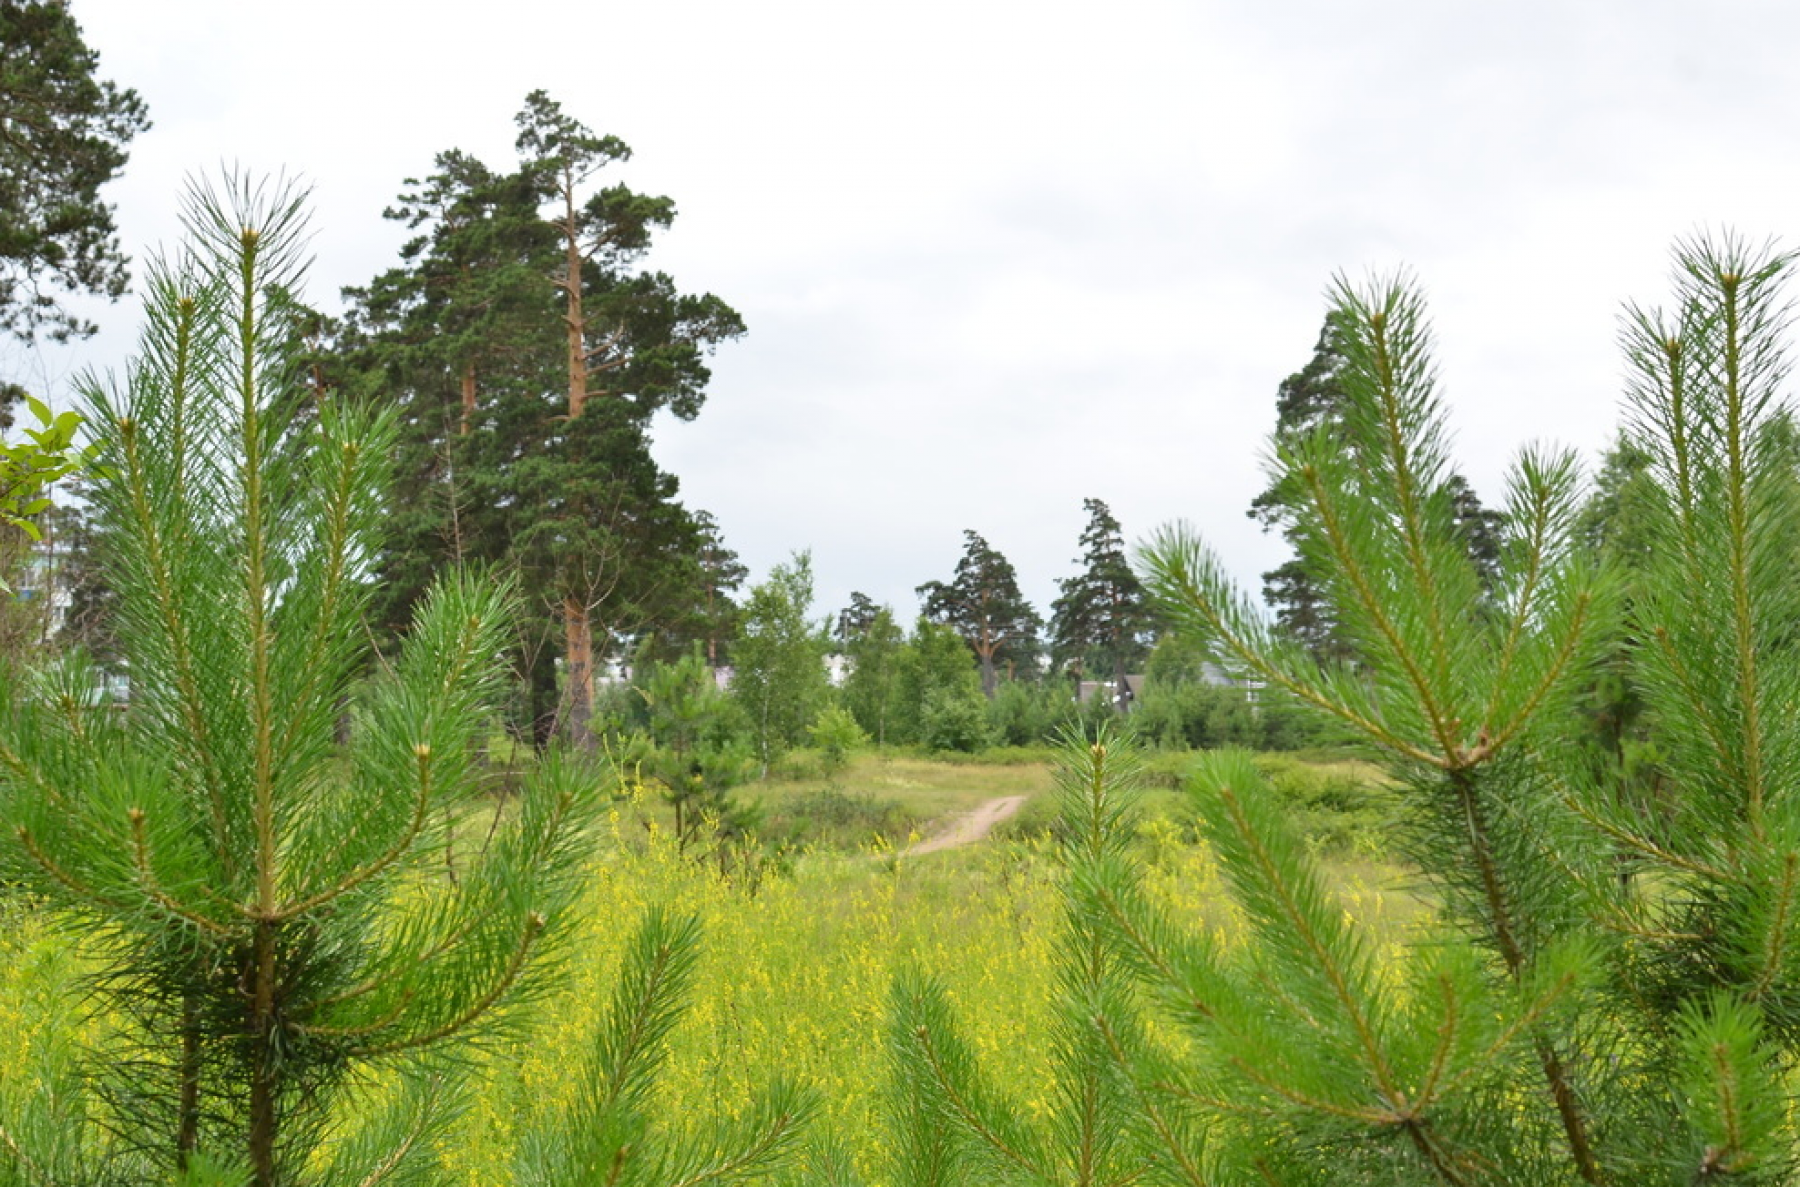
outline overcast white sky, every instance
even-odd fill
[[[573,116],[635,148],[617,180],[676,199],[680,219],[649,260],[689,289],[714,291],[745,315],[750,334],[718,352],[710,398],[696,423],[661,423],[655,448],[691,506],[711,510],[757,579],[795,548],[813,550],[823,614],[860,588],[910,617],[917,583],[949,578],[969,527],[1007,555],[1042,612],[1073,565],[1087,495],[1105,499],[1133,539],[1178,516],[1196,521],[1248,585],[1283,555],[1242,513],[1263,482],[1258,463],[1279,381],[1311,356],[1331,274],[1410,266],[1430,292],[1463,469],[1491,501],[1512,452],[1537,437],[1597,451],[1613,433],[1620,373],[1614,341],[1620,302],[1661,300],[1673,238],[1719,226],[1792,241],[1800,178],[1800,11],[1779,3],[1624,0],[1189,2],[682,0],[452,4],[406,0],[72,0],[104,75],[140,91],[155,121],[112,190],[126,249],[139,259],[172,239],[183,177],[228,163],[302,175],[313,183],[317,257],[309,296],[321,306],[392,264],[406,233],[379,212],[441,149],[462,148],[500,166],[512,160],[513,117],[527,91],[542,86]],[[0,369],[54,391],[80,366],[115,366],[131,350],[138,313],[131,302],[102,315],[102,336],[64,355],[0,349]]]

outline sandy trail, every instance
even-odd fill
[[[1016,813],[1028,797],[1016,795],[987,800],[971,811],[951,817],[943,828],[905,851],[903,856],[916,856],[975,843],[987,837],[993,828]]]

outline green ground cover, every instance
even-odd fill
[[[819,1087],[826,1102],[818,1133],[836,1137],[867,1174],[879,1167],[888,1138],[877,1114],[890,983],[902,969],[918,966],[940,974],[998,1088],[1042,1113],[1052,1108],[1042,1077],[1054,989],[1051,951],[1061,922],[1056,847],[1046,830],[1014,830],[978,845],[917,857],[898,856],[908,837],[868,837],[856,843],[824,829],[831,842],[799,851],[779,870],[751,879],[738,864],[713,861],[709,852],[679,851],[654,790],[639,785],[619,800],[602,828],[563,985],[521,1018],[524,1026],[472,1053],[466,1110],[441,1142],[452,1183],[487,1186],[508,1181],[514,1142],[536,1111],[556,1108],[574,1092],[579,1059],[605,1011],[630,934],[656,904],[698,916],[707,935],[691,1007],[671,1034],[669,1061],[657,1089],[659,1109],[696,1127],[744,1113],[758,1089],[782,1073]],[[82,1014],[81,960],[51,919],[15,900],[0,945],[0,1101],[42,1090],[42,1070],[68,1064],[78,1041],[100,1039],[109,1020]],[[833,778],[806,776],[751,786],[771,818],[829,793],[895,805],[917,832],[995,796],[1027,794],[1031,819],[1041,814],[1052,775],[1044,764],[946,762],[866,752]],[[1208,850],[1194,841],[1175,792],[1152,794],[1137,829],[1151,895],[1229,943],[1242,929]],[[1331,884],[1347,912],[1368,923],[1382,944],[1400,945],[1428,913],[1399,868],[1371,856],[1347,852],[1326,862]],[[460,830],[458,846],[478,846],[491,820],[480,816]],[[1325,782],[1344,774],[1326,765],[1280,760]]]

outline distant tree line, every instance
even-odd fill
[[[449,148],[383,212],[413,232],[394,266],[346,292],[337,318],[296,306],[283,321],[304,392],[292,415],[307,424],[346,402],[386,408],[398,424],[386,543],[364,560],[373,635],[386,652],[400,644],[422,595],[449,567],[473,565],[526,591],[526,612],[510,643],[510,727],[541,750],[559,734],[584,747],[607,733],[664,719],[628,710],[600,673],[622,661],[639,701],[667,673],[728,670],[734,729],[762,771],[784,750],[810,742],[821,711],[877,743],[965,750],[1040,742],[1071,714],[1131,711],[1144,730],[1169,745],[1274,744],[1284,736],[1268,696],[1253,699],[1205,649],[1165,643],[1134,570],[1123,529],[1104,501],[1089,497],[1073,574],[1061,579],[1047,618],[1024,598],[1012,562],[973,529],[949,579],[922,582],[917,622],[856,593],[831,630],[812,620],[810,559],[801,554],[754,587],[712,515],[682,503],[678,483],[651,455],[651,421],[660,410],[690,420],[704,409],[711,351],[745,333],[743,319],[717,295],[688,293],[645,261],[676,212],[672,198],[637,193],[613,176],[632,154],[619,138],[595,133],[538,90],[518,112],[514,159],[497,165]],[[43,276],[116,296],[125,281],[109,215],[93,189],[124,162],[123,144],[147,123],[135,95],[88,80],[41,90],[67,129],[31,151],[70,158],[69,171],[39,180],[85,210],[81,228],[45,221],[34,256],[21,255],[0,303],[15,334],[86,332],[34,287]],[[27,524],[54,537],[35,550],[15,541],[4,551],[14,576],[50,557],[66,590],[61,639],[112,661],[114,596],[102,575],[110,543],[75,501]],[[1311,361],[1278,389],[1277,448],[1341,427],[1340,340],[1328,320]],[[1356,663],[1311,575],[1317,561],[1300,554],[1265,577],[1265,595],[1282,630],[1324,659]],[[1459,474],[1443,481],[1475,562],[1491,575],[1503,544],[1500,524]],[[61,5],[27,5],[5,17],[44,25],[45,73],[93,67]],[[9,650],[43,644],[44,603],[7,608]],[[1250,513],[1290,537],[1294,494],[1274,480]],[[682,762],[734,766],[697,740],[674,747]],[[824,654],[840,656],[842,688],[830,688],[822,677]]]

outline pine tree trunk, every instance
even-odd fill
[[[565,285],[568,386],[568,417],[572,420],[579,418],[583,409],[587,392],[587,371],[582,283],[582,257],[574,199],[574,180],[565,178],[565,220],[561,227],[565,243]]]
[[[587,377],[582,290],[582,257],[574,198],[574,178],[564,175],[565,219],[561,226],[565,243],[565,276],[568,419],[573,422],[581,417],[587,392]],[[578,748],[589,749],[594,744],[591,730],[593,663],[591,626],[587,605],[574,598],[563,599],[568,716],[566,734]]]
[[[251,1015],[248,1156],[255,1187],[276,1187],[276,1152],[278,1132],[277,1091],[279,1057],[273,1037],[275,1026],[275,983],[277,962],[275,924],[266,918],[256,923],[252,955],[252,1011]]]
[[[565,630],[565,655],[566,699],[568,710],[566,734],[574,744],[584,749],[592,748],[593,740],[591,728],[593,673],[592,629],[587,606],[576,598],[566,598],[563,603]]]

